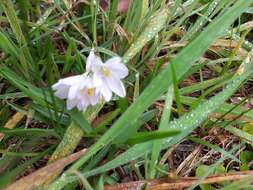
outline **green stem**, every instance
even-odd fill
[[[51,163],[57,160],[67,156],[73,152],[79,143],[82,138],[84,134],[84,131],[78,126],[73,122],[72,122],[67,129],[64,135],[62,140],[50,158],[48,162],[49,163]],[[86,119],[87,117],[87,121],[90,123],[95,119],[98,113],[103,106],[103,103],[102,103],[90,108],[85,112],[83,114]],[[53,180],[59,175],[61,171],[57,173],[53,176],[49,180],[44,183],[47,184],[48,184]]]

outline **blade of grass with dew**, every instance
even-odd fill
[[[3,51],[7,54],[9,54],[15,57],[18,57],[18,49],[12,41],[7,37],[6,36],[4,33],[0,32],[0,46]]]
[[[215,114],[215,115],[220,114],[224,114],[229,113],[236,116],[240,115],[244,112],[245,112],[245,109],[241,107],[237,107],[237,105],[233,105],[226,103],[223,104],[223,105],[218,108]],[[183,103],[190,106],[196,101],[196,98],[189,97],[185,96],[182,96]],[[244,120],[252,122],[253,120],[253,110],[248,111],[250,112],[246,112],[243,116],[242,120]]]
[[[220,83],[220,82],[224,82],[223,81],[228,79],[231,78],[232,74],[227,74],[223,75],[223,76],[211,79],[201,82],[190,85],[192,86],[188,86],[181,88],[179,91],[181,96],[182,95],[193,93],[201,90],[206,89],[210,87]],[[183,99],[182,96],[180,99]],[[180,100],[182,101],[184,100]]]
[[[216,14],[217,14],[217,12],[227,4],[230,0],[215,0],[211,2],[210,3],[208,7],[206,11],[205,9],[205,12],[194,24],[186,34],[183,39],[186,40],[188,40],[192,38],[197,33],[198,33],[202,26],[203,27],[209,20],[209,18]]]
[[[178,130],[168,130],[164,131],[159,131],[143,132],[138,132],[135,136],[131,137],[127,140],[127,144],[132,145],[139,144],[144,142],[162,139],[167,138],[171,136],[175,136],[179,134],[181,132]]]
[[[20,61],[24,70],[24,71],[28,72],[28,68],[31,67],[32,69],[33,65],[32,67],[33,60],[29,50],[26,46],[27,43],[22,31],[22,30],[19,24],[14,7],[13,2],[8,0],[3,0],[1,4],[2,7],[8,19],[12,29],[18,41],[20,46],[26,45],[24,46],[26,47],[22,47],[20,53]],[[27,78],[28,74],[27,72],[26,74],[23,72]]]
[[[130,137],[134,136],[137,133],[138,129],[146,123],[150,121],[156,116],[157,112],[158,111],[154,109],[143,113],[135,122],[133,122],[128,126],[129,130],[127,131],[127,135],[126,133],[122,133],[120,134],[114,139],[113,144],[117,145],[121,145],[125,143],[129,138]]]
[[[112,141],[122,129],[125,124],[129,122],[129,117],[132,120],[136,120],[141,113],[159,96],[164,92],[169,85],[171,85],[171,78],[169,78],[171,71],[169,66],[167,66],[164,71],[159,74],[144,91],[136,101],[135,103],[131,105],[128,109],[114,125],[107,132],[102,138],[90,148],[87,152],[72,168],[78,168],[103,147]],[[185,72],[187,72],[196,59],[208,48],[209,44],[222,34],[225,29],[240,15],[242,9],[247,7],[252,1],[247,1],[239,0],[226,12],[216,20],[208,26],[206,30],[200,34],[197,38],[179,53],[177,57],[173,60],[177,66],[176,70],[178,78],[182,77]],[[62,187],[62,185],[66,183],[66,175],[63,175],[60,179],[54,182],[51,186],[52,189],[57,189]],[[139,47],[133,51],[129,50],[130,55],[126,54],[125,62],[131,59],[142,47]],[[158,85],[160,88],[156,89]],[[168,80],[164,80],[165,77]],[[208,36],[208,38],[205,37]]]
[[[253,144],[253,135],[252,135],[249,133],[237,128],[231,126],[227,126],[226,128],[225,126],[225,130],[226,130],[235,135],[236,136],[240,137],[240,138],[245,140],[250,143]]]
[[[130,47],[124,55],[123,58],[123,62],[125,63],[129,62],[129,60],[133,58],[136,54],[140,52],[140,51],[143,47],[148,42],[161,30],[165,27],[166,22],[168,18],[168,10],[166,9],[162,9],[164,10],[160,10],[153,15],[151,17],[150,21],[148,21],[147,25],[144,30],[134,43],[132,43]]]
[[[169,123],[171,111],[173,100],[173,88],[171,85],[168,90],[164,106],[164,108],[161,119],[158,129],[160,131],[166,130],[167,126],[168,122]],[[161,148],[162,144],[162,140],[158,140],[160,141],[155,141],[152,148],[151,158],[149,166],[149,178],[151,179],[155,177],[156,173],[156,172],[155,168],[158,161],[159,155]]]

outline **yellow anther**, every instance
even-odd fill
[[[95,88],[87,88],[86,90],[86,94],[89,96],[93,96],[95,92]]]
[[[102,74],[107,77],[111,75],[111,74],[110,70],[106,69],[108,68],[102,67],[101,70]]]

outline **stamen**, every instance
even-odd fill
[[[86,90],[86,94],[89,96],[93,96],[95,92],[95,88],[87,88]]]
[[[107,77],[111,75],[111,74],[110,70],[106,69],[108,68],[102,67],[101,70],[102,74]]]

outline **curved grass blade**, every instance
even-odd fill
[[[168,18],[168,11],[165,7],[165,9],[157,11],[151,18],[144,30],[134,43],[132,43],[132,44],[128,50],[124,55],[122,59],[124,63],[127,63],[131,59],[138,53],[139,53],[144,46],[146,44],[161,30],[163,29],[165,25]]]
[[[144,132],[140,132],[135,135],[135,136],[128,139],[127,143],[131,145],[138,144],[152,140],[157,140],[167,138],[171,136],[175,136],[179,134],[181,132],[178,130],[168,130],[164,131],[160,131]]]
[[[2,50],[4,50],[5,53],[10,54],[15,57],[18,57],[18,48],[14,45],[10,39],[8,39],[4,33],[0,32],[0,46]]]
[[[163,112],[159,126],[158,130],[161,131],[162,131],[166,130],[168,126],[166,125],[169,123],[171,111],[173,100],[173,86],[169,87],[166,98]],[[155,167],[158,161],[159,155],[161,148],[162,144],[162,140],[158,141],[155,141],[152,150],[151,159],[149,167],[149,178],[151,179],[155,177],[156,172]]]

